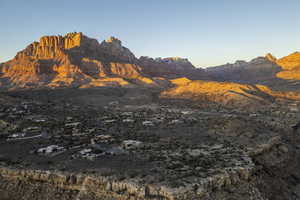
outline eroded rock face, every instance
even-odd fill
[[[1,75],[0,80],[2,87],[13,88],[52,87],[93,87],[104,86],[109,83],[110,79],[119,80],[112,85],[124,86],[126,79],[132,79],[130,82],[135,85],[162,87],[167,85],[163,79],[175,78],[184,76],[193,79],[200,79],[204,80],[209,79],[203,69],[196,68],[186,59],[177,57],[161,58],[154,59],[146,57],[136,58],[134,54],[127,48],[123,46],[121,41],[115,37],[111,37],[100,43],[95,39],[90,38],[81,33],[73,32],[75,33],[69,33],[63,36],[44,36],[40,38],[39,42],[34,42],[29,45],[23,50],[17,53],[14,59],[2,64],[0,68]]]
[[[11,87],[36,87],[40,86],[51,87],[58,87],[62,86],[71,87],[89,83],[91,85],[101,79],[108,79],[112,77],[118,77],[123,84],[123,78],[129,79],[143,77],[139,66],[135,64],[136,57],[126,48],[122,46],[121,41],[113,37],[99,44],[97,40],[89,38],[81,33],[69,33],[64,36],[47,36],[41,37],[39,42],[34,42],[18,53],[15,58],[5,63],[1,66],[2,78],[2,82],[6,81],[4,85]]]
[[[0,170],[2,175],[0,178],[1,182],[0,186],[1,196],[9,198],[9,199],[14,198],[36,199],[53,198],[64,200],[65,199],[85,199],[89,200],[104,199],[112,199],[121,200],[130,198],[143,200],[150,199],[176,200],[183,199],[187,200],[194,199],[224,199],[224,195],[217,194],[223,192],[218,190],[207,194],[203,187],[196,187],[196,191],[191,184],[190,188],[169,188],[164,186],[144,185],[140,185],[134,180],[119,181],[111,177],[92,176],[81,174],[70,174],[57,172],[34,170],[18,170],[6,168],[1,168]],[[241,174],[232,172],[223,176],[217,176],[202,183],[207,187],[216,187],[235,188],[238,184],[242,184],[245,187],[242,194],[235,193],[235,196],[243,197],[248,200],[255,198],[256,199],[264,200],[264,199],[258,189],[246,182],[249,177],[242,177],[249,175],[247,170],[239,172]],[[12,189],[19,190],[14,196],[10,193]],[[44,192],[36,192],[36,190],[42,191]],[[228,195],[225,199],[229,199]]]
[[[122,42],[118,39],[114,37],[110,37],[110,38],[104,41],[100,44],[100,47],[105,54],[106,55],[111,56],[118,60],[124,61],[130,63],[134,63],[136,60],[136,58],[132,52],[128,49],[122,46]]]
[[[64,36],[45,36],[41,37],[39,42],[34,42],[28,46],[27,47],[26,49],[22,51],[17,54],[16,59],[18,59],[28,57],[36,59],[57,59],[61,57],[67,56],[68,52],[66,51],[73,49],[77,47],[81,48],[81,50],[90,51],[94,51],[96,52],[99,45],[97,41],[98,40],[92,39],[87,37],[81,33],[69,33]]]
[[[122,77],[134,78],[138,78],[138,76],[140,76],[139,70],[140,72],[140,67],[134,64],[122,63],[116,63],[112,62],[111,64],[110,62],[110,67],[112,75],[113,74],[118,75]]]
[[[118,86],[133,85],[154,86],[165,87],[167,81],[162,82],[165,78],[180,77],[184,75],[190,78],[199,79],[207,79],[203,70],[196,68],[186,59],[175,57],[154,59],[146,57],[136,58],[130,50],[122,46],[122,43],[118,38],[112,37],[100,43],[95,39],[90,38],[80,33],[69,33],[64,36],[44,36],[40,38],[39,42],[34,42],[18,53],[15,58],[5,63],[0,67],[2,75],[0,79],[2,86],[18,88],[37,87],[96,87],[110,85]],[[132,79],[129,84],[126,79]]]

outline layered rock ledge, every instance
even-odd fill
[[[0,169],[0,191],[5,193],[5,191],[18,191],[15,196],[20,196],[29,194],[36,195],[34,198],[38,199],[45,198],[45,194],[53,197],[56,193],[69,196],[57,198],[60,199],[121,199],[157,199],[164,200],[219,199],[219,193],[230,188],[237,190],[243,185],[244,191],[249,197],[257,199],[263,199],[259,191],[251,182],[255,171],[254,164],[249,156],[240,149],[233,147],[226,147],[223,145],[203,145],[195,149],[182,149],[177,151],[159,150],[154,147],[134,152],[144,157],[150,157],[153,161],[162,160],[162,162],[156,162],[156,171],[150,170],[149,174],[143,177],[121,178],[113,174],[107,176],[96,172],[92,173],[88,172],[65,172],[54,170],[48,170],[26,169],[18,167],[8,167],[2,166]],[[46,190],[48,194],[36,192]],[[159,177],[165,177],[161,180]],[[148,181],[153,178],[152,182]]]

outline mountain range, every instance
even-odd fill
[[[143,85],[152,86],[159,85],[159,82],[167,78],[175,78],[183,76],[190,77],[204,77],[204,70],[195,68],[187,59],[175,57],[159,59],[154,59],[147,57],[136,58],[134,54],[128,49],[122,46],[121,41],[116,38],[112,37],[100,43],[95,39],[90,38],[80,33],[69,33],[64,36],[45,36],[40,38],[39,42],[33,42],[20,52],[10,61],[1,64],[1,82],[2,87],[11,88],[54,87],[86,87],[109,86],[121,86],[130,87],[134,85]]]
[[[297,93],[286,95],[275,93],[271,90],[293,90],[299,93],[298,80],[300,80],[300,53],[296,52],[282,58],[278,59],[271,54],[261,57],[255,58],[248,62],[244,61],[236,61],[235,63],[212,67],[204,69],[195,67],[188,59],[176,57],[162,58],[152,58],[145,56],[138,58],[127,48],[123,46],[121,41],[115,37],[111,37],[99,43],[96,39],[90,38],[79,32],[74,32],[61,36],[44,36],[40,38],[39,42],[34,42],[30,44],[23,50],[17,53],[14,58],[4,63],[0,64],[0,80],[1,88],[5,90],[23,89],[75,87],[78,88],[85,88],[109,86],[120,87],[152,87],[161,88],[163,91],[161,96],[178,97],[182,97],[189,93],[188,98],[206,95],[207,99],[212,99],[207,96],[222,96],[222,101],[229,99],[233,96],[246,97],[245,93],[264,93],[263,97],[267,96],[278,97],[282,98],[284,96],[294,99],[300,97]]]
[[[296,52],[282,58],[278,59],[269,53],[263,57],[259,57],[255,58],[248,62],[244,61],[237,61],[232,64],[227,64],[219,66],[213,67],[208,67],[207,72],[216,80],[224,81],[228,81],[253,82],[261,82],[270,80],[278,78],[285,80],[300,80],[300,52]]]

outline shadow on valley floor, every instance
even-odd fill
[[[242,93],[234,91],[229,91],[231,92],[248,98],[252,100],[261,102],[261,103],[272,102],[272,103],[275,102],[276,98],[268,94],[260,89],[255,85],[251,85],[254,90],[249,90],[242,88],[241,89],[241,90],[246,93]]]
[[[265,83],[261,83],[270,87],[275,90],[280,91],[293,91],[300,92],[300,80],[286,80],[277,78],[276,80],[269,81]]]
[[[265,85],[269,87],[273,90],[280,91],[293,91],[300,92],[300,80],[288,80],[282,79],[275,77],[273,77],[268,79],[262,80],[257,80],[253,81],[243,80],[225,79],[213,79],[214,81],[223,82],[232,82],[242,84],[247,84],[251,85],[258,84]]]
[[[103,106],[113,101],[117,101],[118,103],[133,104],[135,105],[140,104],[145,104],[157,101],[160,91],[159,89],[134,88],[110,87],[99,87],[97,88],[88,88],[84,89],[72,88],[48,89],[40,89],[16,91],[10,91],[2,92],[2,94],[10,97],[23,99],[26,100],[33,100],[45,102],[51,101],[62,102],[60,101],[95,106]]]
[[[230,90],[232,91],[228,91],[230,92],[244,97],[248,98],[248,99],[253,101],[257,101],[261,103],[267,103],[262,99],[254,97],[257,95],[250,94],[250,92],[252,93],[253,91],[244,91],[248,93],[248,94],[238,92],[234,91]],[[259,97],[258,94],[257,97]]]

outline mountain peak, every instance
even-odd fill
[[[81,47],[85,49],[86,50],[94,51],[98,48],[99,44],[97,40],[95,39],[90,38],[84,35],[80,32],[73,32],[71,33],[67,33],[67,34],[63,36],[59,35],[43,36],[40,38],[39,42],[34,42],[27,46],[25,49],[21,51],[17,54],[16,58],[19,58],[30,57],[38,59],[46,59],[55,58],[63,56],[67,55],[66,54],[65,50],[69,50],[77,47]]]
[[[300,52],[297,51],[289,55],[282,58],[278,59],[277,63],[285,70],[291,70],[298,69],[300,66]]]
[[[42,47],[53,47],[57,48],[58,47],[66,49],[69,49],[80,45],[82,38],[83,34],[81,32],[77,33],[78,32],[71,32],[73,33],[68,33],[64,36],[59,36],[61,35],[55,36],[44,36],[40,38],[40,40],[39,45]]]
[[[130,63],[134,63],[136,59],[135,55],[127,48],[122,46],[122,41],[117,38],[112,36],[107,39],[103,41],[100,45],[100,47],[102,50],[103,51],[117,59],[122,59],[122,60]]]
[[[121,45],[121,40],[120,40],[117,38],[113,36],[110,36],[109,38],[105,40],[107,43],[117,43]]]
[[[102,46],[111,46],[117,49],[123,49],[124,47],[122,45],[121,39],[120,41],[118,38],[112,36],[110,37],[104,41],[102,42]]]
[[[277,58],[270,53],[269,53],[265,55],[265,58],[272,62],[276,62],[277,60]]]
[[[163,58],[164,61],[178,63],[189,63],[189,60],[187,58],[175,57],[166,57],[168,58]]]

